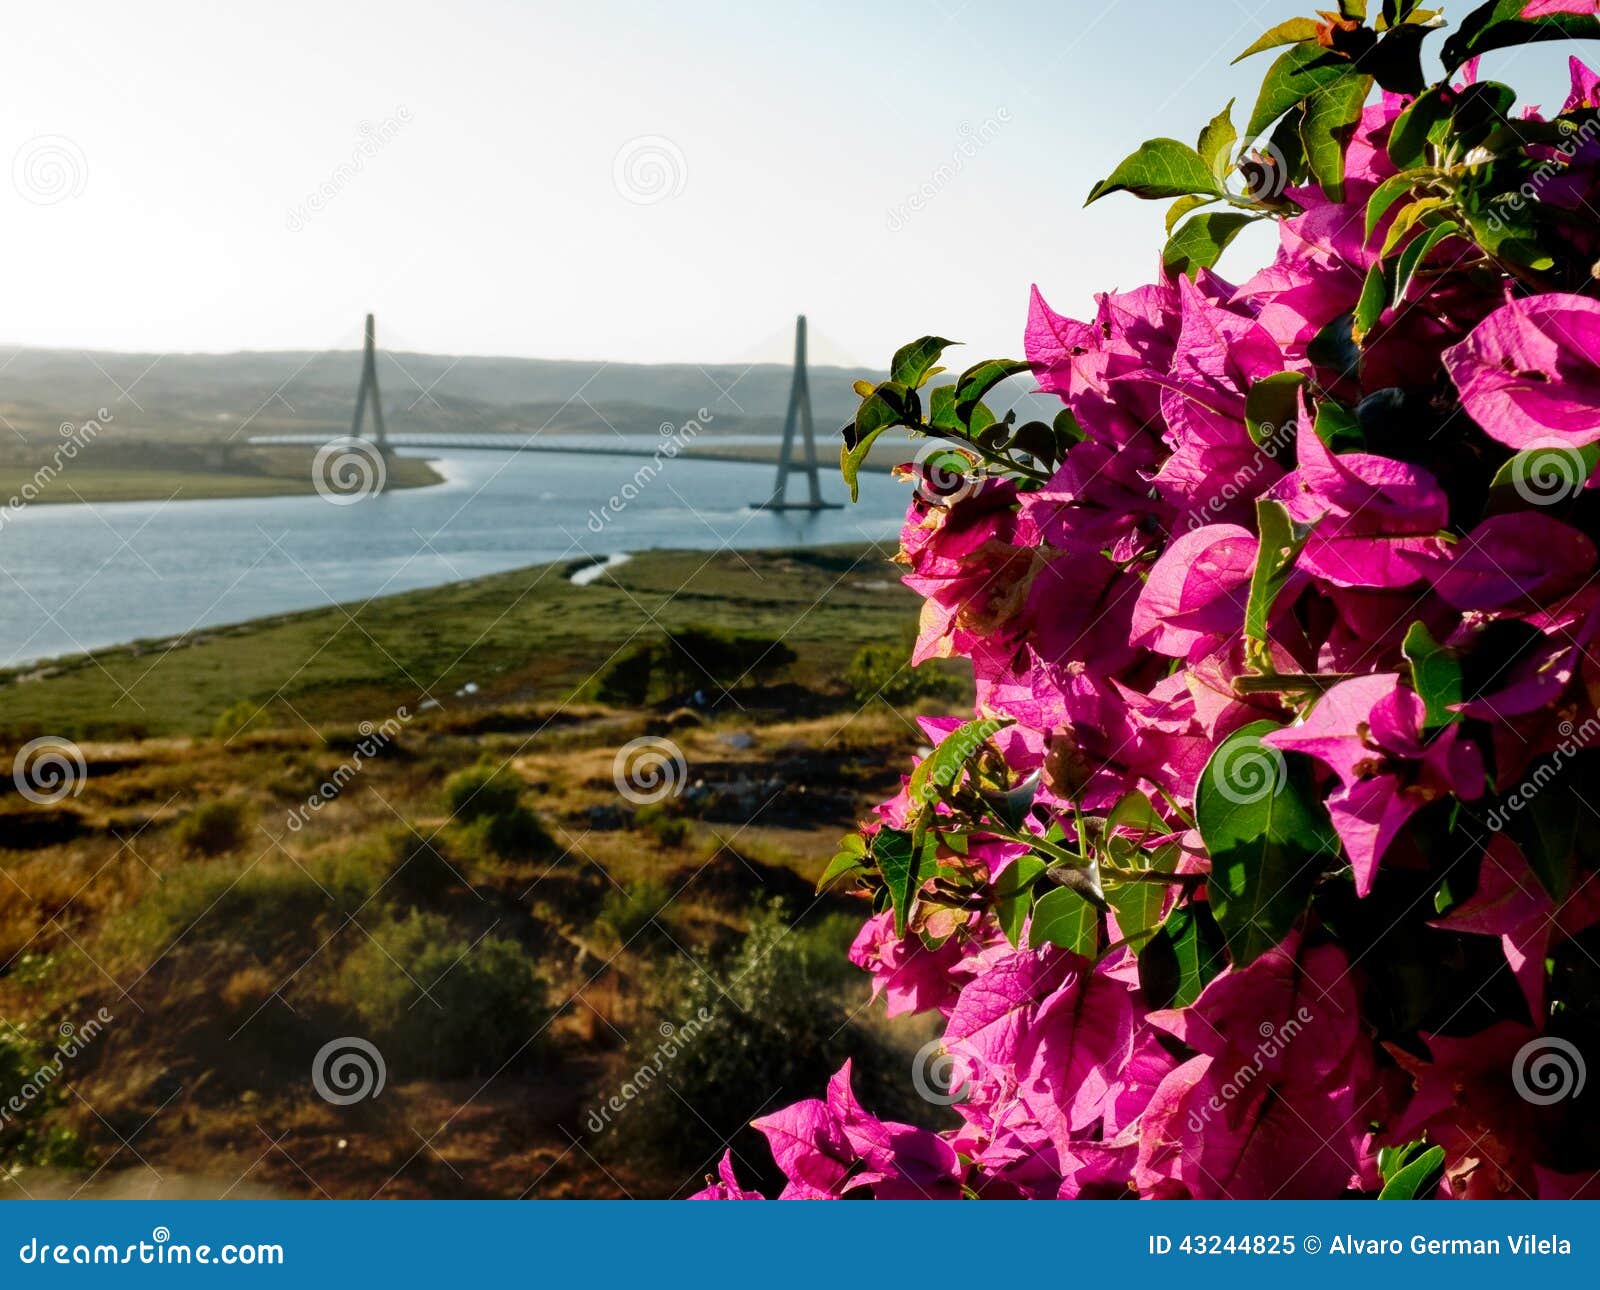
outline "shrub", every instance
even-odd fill
[[[528,1043],[548,1021],[544,986],[523,947],[505,938],[485,937],[474,942],[438,915],[413,910],[406,918],[380,923],[344,961],[337,988],[346,1004],[370,1030],[394,1076],[453,1077],[499,1071],[512,1057],[526,1057],[536,1046]]]
[[[76,1135],[69,1129],[49,1123],[51,1113],[65,1101],[55,1081],[63,1076],[56,1063],[73,1060],[46,1045],[34,1042],[25,1029],[6,1023],[0,1023],[0,1107],[6,1114],[0,1121],[0,1177],[8,1170],[23,1166],[81,1166],[87,1158]],[[21,1111],[12,1110],[7,1099],[17,1098]],[[25,1089],[34,1089],[34,1096],[27,1096]]]
[[[320,923],[354,913],[368,902],[383,881],[384,873],[365,851],[351,851],[312,859],[299,865],[269,857],[242,871],[236,861],[216,860],[187,864],[167,873],[161,883],[150,888],[112,927],[112,944],[145,961],[163,952],[181,936],[187,941],[233,941],[264,957],[291,945],[316,939]]]
[[[845,674],[845,683],[854,702],[859,706],[877,701],[896,707],[905,706],[920,698],[952,698],[958,696],[961,688],[954,678],[945,675],[929,664],[914,668],[909,661],[909,649],[880,642],[864,644],[854,655]]]
[[[673,893],[665,883],[658,879],[648,879],[619,889],[614,888],[604,897],[596,922],[609,929],[623,945],[633,944],[654,918],[665,918]]]
[[[239,700],[226,707],[216,718],[213,725],[212,734],[217,739],[227,741],[244,732],[249,726],[262,724],[263,709],[249,700]]]
[[[247,832],[248,807],[241,799],[216,799],[202,803],[180,819],[173,828],[174,841],[184,851],[212,857],[234,850],[243,842]]]
[[[688,839],[690,828],[688,821],[666,809],[661,803],[647,803],[637,808],[633,815],[632,822],[635,829],[648,834],[658,846],[668,849],[680,848]]]
[[[518,807],[522,790],[522,783],[510,769],[483,760],[478,764],[455,773],[446,780],[444,792],[450,813],[457,822],[468,823],[489,816],[510,813]]]
[[[630,1065],[657,1048],[669,1024],[679,1040],[671,1057],[661,1061],[642,1104],[625,1126],[630,1151],[641,1144],[673,1166],[692,1169],[719,1151],[719,1144],[730,1137],[742,1158],[760,1160],[767,1153],[745,1125],[765,1108],[810,1092],[849,1057],[857,1064],[857,1086],[883,1107],[882,1090],[903,1079],[904,1069],[870,1036],[849,1023],[866,990],[858,972],[845,966],[852,979],[841,989],[842,925],[796,931],[780,905],[759,910],[745,939],[712,973],[681,963],[668,972],[650,1000],[654,1016],[632,1037],[626,1059]],[[914,1108],[898,1102],[894,1108],[912,1116]]]
[[[595,684],[595,695],[600,701],[621,706],[637,707],[646,703],[650,692],[657,646],[648,641],[638,641],[629,646],[605,667]]]

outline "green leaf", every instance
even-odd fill
[[[1267,73],[1244,133],[1246,140],[1255,140],[1288,110],[1308,100],[1325,88],[1349,74],[1352,68],[1351,62],[1314,43],[1295,45],[1278,57]]]
[[[919,388],[932,373],[944,350],[957,342],[935,336],[925,336],[897,350],[892,360],[890,370],[890,380],[911,389]]]
[[[1345,152],[1360,120],[1364,104],[1373,82],[1371,77],[1352,72],[1333,81],[1308,98],[1301,130],[1307,164],[1326,196],[1335,201],[1344,201]]]
[[[1205,902],[1190,901],[1170,912],[1161,927],[1139,952],[1138,961],[1141,988],[1149,1005],[1157,1009],[1189,1006],[1227,964],[1222,933]]]
[[[1403,172],[1424,166],[1428,159],[1428,144],[1435,141],[1434,134],[1445,126],[1450,112],[1448,86],[1441,84],[1426,90],[1402,111],[1391,127],[1387,148],[1391,162]],[[1369,214],[1369,238],[1372,221]],[[1392,183],[1398,176],[1384,183]]]
[[[1553,445],[1528,449],[1515,454],[1502,465],[1492,479],[1486,509],[1492,515],[1534,506],[1545,507],[1577,496],[1600,462],[1600,444],[1590,444],[1577,448]]]
[[[1249,47],[1233,59],[1234,64],[1259,52],[1282,45],[1317,40],[1317,20],[1310,18],[1294,18],[1279,24],[1265,33]]]
[[[879,384],[859,407],[855,421],[844,427],[840,461],[842,475],[850,489],[852,501],[858,500],[858,474],[876,440],[884,431],[898,425],[914,428],[919,422],[920,413],[917,397],[904,383],[890,381]]]
[[[1046,944],[1055,945],[1086,958],[1096,958],[1098,946],[1098,913],[1079,893],[1058,886],[1047,892],[1034,903],[1029,931],[1029,949],[1037,949]]]
[[[1408,195],[1422,179],[1427,178],[1432,172],[1425,169],[1412,169],[1390,177],[1377,186],[1368,200],[1365,216],[1364,242],[1370,242],[1385,215],[1400,200]]]
[[[1007,940],[1015,949],[1019,944],[1022,931],[1033,905],[1033,884],[1046,868],[1045,862],[1035,856],[1025,855],[1015,860],[1005,868],[993,884],[993,907],[998,922]]]
[[[1173,831],[1160,814],[1148,796],[1138,790],[1129,790],[1112,808],[1105,818],[1105,830],[1108,835],[1119,829],[1127,829],[1137,834],[1136,844],[1141,845],[1149,838],[1166,836]]]
[[[1436,1146],[1425,1151],[1391,1175],[1385,1173],[1385,1184],[1377,1199],[1383,1200],[1412,1200],[1430,1195],[1434,1191],[1443,1175],[1445,1156],[1444,1148]]]
[[[1393,289],[1393,301],[1397,306],[1404,300],[1414,275],[1434,249],[1446,239],[1461,232],[1461,225],[1453,220],[1446,219],[1431,226],[1425,236],[1414,238],[1401,254],[1397,263]]]
[[[1469,59],[1492,50],[1539,42],[1575,38],[1600,38],[1600,18],[1579,14],[1559,14],[1537,19],[1522,21],[1520,15],[1528,0],[1491,0],[1467,15],[1456,32],[1446,41],[1441,50],[1441,58],[1447,70],[1453,72]]]
[[[1402,242],[1424,216],[1443,207],[1447,199],[1437,196],[1426,196],[1414,199],[1401,207],[1390,226],[1382,245],[1381,256],[1386,257]]]
[[[1163,883],[1134,881],[1119,883],[1106,892],[1106,899],[1117,915],[1117,926],[1123,939],[1131,940],[1142,936],[1159,925],[1167,889]]]
[[[1260,542],[1247,600],[1244,625],[1245,635],[1257,660],[1264,661],[1270,657],[1267,647],[1268,625],[1276,598],[1288,582],[1299,554],[1311,530],[1310,526],[1297,524],[1282,504],[1272,499],[1258,499],[1257,504],[1257,525]]]
[[[1162,253],[1163,265],[1169,273],[1183,272],[1193,277],[1203,268],[1213,267],[1225,249],[1243,228],[1260,217],[1232,211],[1218,211],[1198,214],[1187,220],[1167,242]]]
[[[946,793],[958,785],[969,762],[977,755],[992,736],[1013,723],[1010,718],[982,718],[967,722],[949,733],[928,756],[917,765],[910,777],[907,793],[913,812],[931,811]]]
[[[1184,216],[1217,200],[1215,197],[1199,194],[1186,196],[1176,199],[1168,210],[1165,220],[1165,230],[1169,237],[1177,224]]]
[[[969,423],[975,409],[983,398],[996,386],[1010,377],[1031,371],[1030,363],[1022,360],[990,359],[974,365],[961,374],[955,386],[955,416],[961,424]]]
[[[1237,131],[1231,119],[1231,111],[1234,103],[1232,99],[1202,130],[1197,143],[1197,153],[1209,167],[1219,184],[1225,179],[1231,167],[1233,146],[1237,140]]]
[[[1353,317],[1352,336],[1359,345],[1366,336],[1379,322],[1388,302],[1389,292],[1388,272],[1383,261],[1379,260],[1372,265],[1367,272]]]
[[[1246,395],[1245,414],[1246,428],[1253,442],[1260,447],[1281,439],[1284,427],[1293,427],[1297,421],[1300,392],[1305,388],[1306,378],[1302,373],[1285,371],[1264,377],[1252,383]]]
[[[895,933],[897,937],[904,937],[911,909],[921,884],[923,852],[936,847],[936,839],[931,837],[923,847],[914,847],[912,835],[904,831],[884,828],[876,834],[872,843],[872,854],[885,883],[894,916]]]
[[[868,872],[860,857],[841,852],[834,856],[819,879],[815,891],[819,894],[845,877]]]
[[[1318,405],[1314,425],[1314,431],[1331,452],[1361,451],[1365,446],[1365,436],[1359,419],[1354,412],[1332,400],[1326,400]]]
[[[1147,141],[1133,154],[1118,165],[1111,175],[1094,186],[1087,199],[1086,205],[1114,191],[1127,191],[1142,198],[1167,198],[1199,193],[1221,196],[1224,189],[1207,164],[1193,148],[1171,138],[1158,138]]]
[[[1212,861],[1207,893],[1235,966],[1244,966],[1283,940],[1306,908],[1313,885],[1325,859],[1338,854],[1338,839],[1317,796],[1306,761],[1263,745],[1262,736],[1278,728],[1273,721],[1257,721],[1237,730],[1219,745],[1202,772],[1196,792],[1195,819]]]
[[[1450,707],[1463,701],[1462,668],[1454,653],[1436,642],[1421,620],[1413,622],[1402,642],[1402,653],[1411,665],[1413,687],[1425,705],[1424,728],[1431,729],[1459,722],[1462,716]]]

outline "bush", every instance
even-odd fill
[[[67,1128],[47,1124],[49,1113],[65,1101],[55,1083],[62,1075],[55,1065],[72,1059],[32,1041],[24,1029],[8,1024],[0,1024],[0,1089],[6,1098],[17,1097],[22,1109],[14,1113],[8,1105],[6,1117],[0,1121],[0,1176],[20,1166],[80,1166],[87,1158],[75,1134]],[[24,1089],[36,1090],[36,1096],[28,1097]]]
[[[202,803],[178,821],[173,830],[174,839],[181,850],[210,857],[234,850],[243,842],[247,832],[248,808],[242,800],[229,798]]]
[[[519,806],[522,787],[520,780],[508,769],[484,761],[451,775],[445,782],[445,796],[451,816],[461,823],[469,823],[485,817],[510,813]]]
[[[447,1078],[499,1071],[513,1057],[532,1051],[529,1041],[549,1019],[544,986],[523,948],[513,941],[489,936],[474,943],[439,915],[413,911],[406,918],[380,924],[344,962],[338,987],[348,1005],[372,1033],[393,1075]]]
[[[644,641],[634,643],[615,658],[601,673],[596,683],[595,694],[600,701],[621,706],[641,706],[649,697],[656,647],[652,642]]]
[[[119,921],[113,931],[113,942],[133,956],[150,960],[182,936],[188,941],[233,941],[265,957],[296,943],[315,938],[320,920],[341,918],[361,908],[378,889],[385,876],[366,853],[356,851],[305,861],[304,866],[268,859],[241,872],[237,862],[218,860],[186,865],[166,875],[163,882],[149,890]]]
[[[609,929],[623,945],[629,945],[659,915],[663,915],[672,898],[672,892],[665,883],[658,879],[650,879],[619,889],[613,888],[604,899],[596,919],[597,923]]]
[[[230,740],[253,724],[261,724],[257,719],[262,716],[263,711],[258,705],[248,700],[241,700],[229,705],[219,714],[213,725],[212,733],[215,738],[225,741]]]
[[[864,645],[855,653],[846,672],[845,681],[853,701],[860,706],[878,700],[894,707],[905,706],[920,698],[953,698],[959,695],[960,687],[954,679],[927,665],[916,669],[909,663],[909,649],[879,642]]]
[[[442,838],[427,836],[413,827],[402,825],[395,828],[387,835],[386,844],[392,877],[384,890],[412,903],[432,904],[462,881],[461,871]]]
[[[672,971],[651,1001],[656,1013],[630,1044],[629,1054],[657,1049],[663,1026],[670,1023],[681,1041],[626,1130],[630,1148],[641,1143],[673,1167],[693,1168],[721,1151],[719,1144],[729,1137],[743,1160],[761,1160],[767,1155],[760,1139],[744,1127],[765,1108],[810,1094],[849,1057],[855,1059],[857,1092],[875,1109],[894,1110],[903,1118],[921,1118],[927,1107],[885,1106],[885,1089],[904,1082],[905,1069],[868,1035],[849,1023],[866,990],[859,972],[843,963],[845,922],[794,931],[782,909],[777,904],[760,911],[738,949],[712,974],[685,965]]]
[[[634,813],[632,823],[635,829],[648,835],[658,846],[669,849],[681,847],[688,839],[690,828],[689,822],[667,810],[663,804],[649,803],[640,806]]]

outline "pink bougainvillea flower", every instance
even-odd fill
[[[1477,746],[1459,738],[1458,726],[1447,725],[1425,744],[1421,733],[1425,707],[1415,692],[1400,685],[1398,674],[1389,673],[1356,678],[1336,684],[1323,695],[1301,722],[1263,736],[1263,744],[1312,756],[1333,770],[1341,785],[1327,800],[1329,815],[1351,862],[1358,895],[1370,893],[1381,857],[1409,818],[1425,805],[1451,792],[1468,801],[1482,795],[1485,772]]]
[[[1132,643],[1176,658],[1204,655],[1240,630],[1259,545],[1256,536],[1238,525],[1226,524],[1198,528],[1173,541],[1151,569],[1132,614]]]
[[[1520,17],[1525,20],[1561,15],[1585,15],[1592,16],[1600,14],[1600,0],[1530,0],[1521,10]]]
[[[780,1199],[818,1199],[839,1196],[857,1157],[838,1117],[829,1104],[817,1099],[806,1099],[752,1122],[752,1127],[765,1135],[776,1162],[789,1181]]]
[[[1463,410],[1491,437],[1515,449],[1563,444],[1574,448],[1600,440],[1600,302],[1574,295],[1553,293],[1520,298],[1493,311],[1460,343],[1443,354],[1446,369],[1457,388]]]
[[[1448,548],[1438,534],[1448,522],[1448,500],[1426,470],[1366,452],[1334,455],[1313,430],[1310,416],[1302,411],[1297,439],[1298,468],[1272,489],[1270,495],[1282,503],[1296,521],[1315,526],[1299,556],[1298,568],[1337,587],[1384,589],[1408,586],[1441,569],[1448,557]]]
[[[1373,1171],[1368,1124],[1385,1110],[1382,1091],[1360,1013],[1360,994],[1344,952],[1328,944],[1304,952],[1292,939],[1239,970],[1227,970],[1210,983],[1190,1008],[1150,1014],[1150,1022],[1200,1054],[1174,1068],[1160,1083],[1146,1108],[1134,1178],[1142,1194],[1162,1196],[1173,1183],[1192,1198],[1326,1197],[1370,1182]]]
[[[851,1061],[847,1061],[828,1083],[827,1105],[863,1168],[851,1180],[850,1186],[871,1186],[878,1199],[957,1199],[960,1194],[960,1162],[954,1149],[937,1133],[907,1124],[881,1120],[862,1109],[851,1088]]]
[[[1449,605],[1461,610],[1493,610],[1516,603],[1544,601],[1579,585],[1591,575],[1598,557],[1594,544],[1584,533],[1547,515],[1535,512],[1516,512],[1489,517],[1470,532],[1455,551],[1450,565],[1437,576],[1434,589]]]
[[[1432,925],[1446,930],[1499,937],[1508,963],[1527,1001],[1531,1018],[1544,1016],[1545,960],[1551,945],[1600,922],[1600,884],[1592,873],[1558,906],[1532,871],[1518,848],[1502,832],[1491,836],[1480,867],[1477,889],[1470,898]]]
[[[1539,1031],[1507,1019],[1465,1038],[1423,1034],[1431,1062],[1392,1045],[1389,1049],[1399,1065],[1412,1077],[1416,1091],[1399,1117],[1385,1127],[1384,1141],[1400,1144],[1424,1136],[1446,1151],[1445,1177],[1453,1196],[1471,1199],[1521,1199],[1536,1195],[1539,1165],[1550,1163],[1551,1144],[1560,1139],[1563,1108],[1560,1103],[1537,1104],[1526,1096],[1529,1056],[1549,1048]]]
[[[726,1150],[719,1164],[718,1180],[714,1182],[709,1181],[705,1188],[688,1198],[692,1200],[758,1200],[765,1199],[759,1192],[743,1188],[737,1181],[734,1171],[731,1150]]]

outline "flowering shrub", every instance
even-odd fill
[[[937,386],[942,337],[905,346],[844,433],[847,480],[883,430],[900,426],[934,441],[906,471],[917,485],[901,542],[906,582],[925,598],[915,658],[969,657],[977,683],[977,718],[924,721],[932,750],[831,863],[824,882],[854,884],[876,910],[851,951],[896,1013],[937,1010],[954,1128],[941,1132],[879,1120],[854,1099],[848,1066],[815,1098],[758,1120],[794,1197],[1091,1197],[1574,1196],[1600,1187],[1600,1120],[1582,1094],[1600,1036],[1600,755],[1584,745],[1600,728],[1600,594],[1594,466],[1600,458],[1600,78],[1573,59],[1571,93],[1555,113],[1516,107],[1510,87],[1476,77],[1478,55],[1539,40],[1600,36],[1594,0],[1493,0],[1442,42],[1443,78],[1429,83],[1421,60],[1438,18],[1406,1],[1344,2],[1337,13],[1281,24],[1246,51],[1278,50],[1240,137],[1226,109],[1189,145],[1151,139],[1091,192],[1173,200],[1158,282],[1100,298],[1093,320],[1063,318],[1034,292],[1021,361],[984,361]],[[1003,379],[1028,370],[1065,405],[1052,425],[995,418],[982,400]],[[1276,260],[1235,287],[1213,269],[1242,227],[1276,221]],[[728,1157],[704,1197],[748,1198]]]

